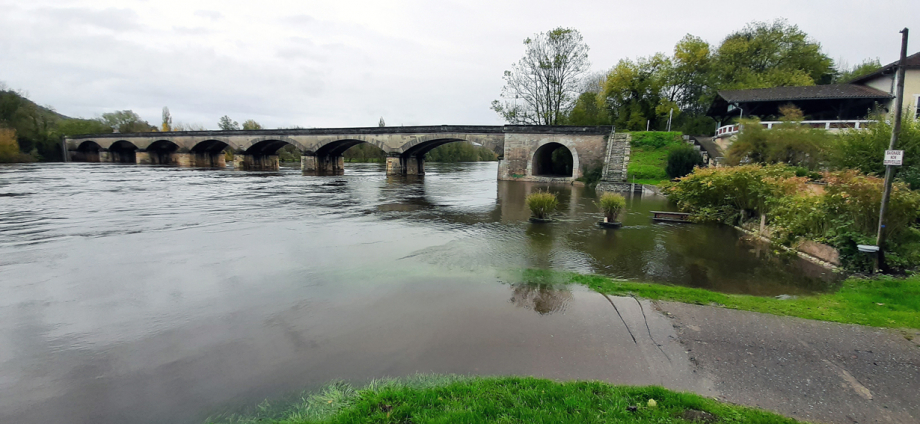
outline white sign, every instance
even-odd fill
[[[885,150],[884,165],[902,166],[904,150]]]

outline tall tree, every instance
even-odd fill
[[[492,109],[511,124],[556,125],[565,119],[565,115],[572,107],[578,97],[580,78],[588,70],[588,47],[583,41],[582,35],[574,29],[560,27],[524,40],[525,54],[523,58],[504,74],[505,85],[500,96],[506,101],[492,101]]]
[[[242,129],[245,130],[258,130],[263,128],[259,123],[254,120],[250,119],[249,119],[242,124]]]
[[[165,132],[172,131],[172,118],[170,113],[168,107],[163,107],[162,114],[162,118],[161,131]]]
[[[380,117],[378,124],[379,127],[385,127],[386,125],[383,117]]]
[[[224,131],[240,130],[240,126],[237,122],[232,120],[229,116],[225,115],[221,117],[218,124],[220,129]]]
[[[120,133],[131,133],[156,131],[156,127],[151,125],[137,114],[130,110],[122,110],[109,113],[104,113],[101,119],[107,126]]]
[[[820,44],[812,39],[796,25],[792,25],[782,18],[771,22],[752,22],[739,31],[732,33],[724,39],[719,47],[715,59],[714,68],[720,89],[736,89],[825,84],[831,82],[835,73],[832,59],[822,52]]]
[[[839,62],[837,68],[837,76],[835,81],[841,83],[846,83],[852,80],[872,73],[882,68],[882,64],[878,58],[873,59],[865,59],[860,64],[850,67],[844,62]]]

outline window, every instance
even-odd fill
[[[920,119],[920,94],[918,94],[914,96],[914,118],[919,119]]]

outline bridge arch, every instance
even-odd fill
[[[112,162],[121,163],[136,163],[136,155],[138,148],[134,143],[126,140],[119,140],[111,144],[109,150]]]
[[[230,147],[229,142],[221,140],[215,139],[208,139],[196,143],[191,147],[190,152],[197,153],[216,153],[221,152]]]
[[[179,163],[177,154],[180,150],[180,146],[171,140],[161,139],[153,142],[148,145],[146,151],[148,158],[147,160],[142,160],[139,162],[148,162],[152,164],[165,164],[178,165]]]
[[[71,160],[78,162],[100,162],[100,151],[104,149],[96,142],[92,140],[86,140],[79,144],[72,154]]]
[[[551,141],[542,144],[534,151],[530,166],[530,175],[534,176],[571,178],[575,176],[575,170],[579,169],[579,163],[576,149],[572,146],[571,148],[559,142]]]
[[[243,149],[245,153],[253,155],[274,155],[282,148],[287,145],[292,145],[300,151],[302,152],[305,150],[303,145],[295,140],[285,137],[262,137],[250,141],[247,148]]]

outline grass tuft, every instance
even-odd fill
[[[476,423],[483,422],[516,423],[542,422],[547,423],[605,423],[609,422],[650,423],[687,423],[683,418],[689,411],[699,411],[717,418],[717,422],[762,424],[775,423],[794,423],[798,421],[760,410],[725,404],[693,394],[675,392],[659,387],[638,387],[616,386],[600,382],[558,382],[528,377],[490,377],[424,376],[426,384],[418,385],[398,380],[388,380],[387,384],[367,387],[353,392],[346,404],[328,415],[309,417],[296,415],[265,419],[254,417],[249,421],[233,422],[291,424],[304,423]],[[442,379],[442,383],[433,385],[427,384]]]

